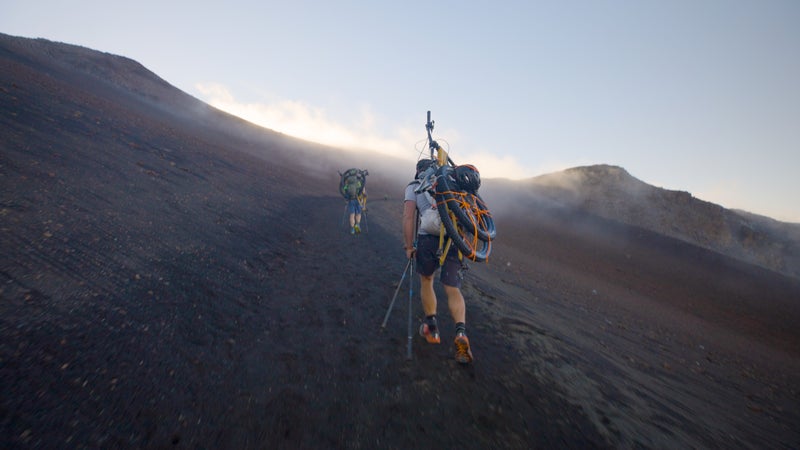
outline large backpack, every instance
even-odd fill
[[[349,176],[345,181],[345,190],[347,194],[349,199],[356,199],[361,191],[362,185],[357,176]]]
[[[339,189],[342,196],[347,200],[356,199],[361,195],[365,187],[367,171],[355,168],[351,168],[341,174]]]
[[[480,175],[474,166],[466,165],[453,167],[446,165],[437,169],[435,182],[432,187],[433,193],[425,192],[426,196],[436,207],[426,211],[420,211],[418,225],[420,230],[425,230],[427,234],[439,235],[440,266],[444,263],[450,244],[453,243],[458,248],[459,259],[466,258],[475,261],[485,261],[490,253],[492,240],[496,233],[493,221],[487,207],[477,192],[480,186]],[[413,186],[422,182],[418,179],[408,184]],[[458,227],[463,227],[467,234],[460,233]],[[439,209],[447,208],[440,213]]]

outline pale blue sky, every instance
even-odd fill
[[[425,112],[432,110],[437,137],[448,143],[455,162],[476,164],[484,177],[524,178],[575,166],[601,163],[623,166],[634,176],[659,187],[687,191],[706,201],[800,223],[800,0],[550,1],[491,2],[451,1],[239,1],[70,1],[3,0],[0,4],[0,32],[17,36],[40,37],[134,58],[173,85],[209,103],[275,130],[342,147],[361,147],[415,160],[415,145],[425,138]]]

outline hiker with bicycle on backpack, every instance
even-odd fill
[[[461,285],[463,264],[457,246],[450,246],[444,259],[440,263],[440,232],[438,228],[442,222],[436,222],[437,226],[429,227],[426,222],[430,219],[434,222],[439,213],[436,209],[436,203],[427,192],[417,192],[422,174],[428,169],[435,166],[434,159],[422,159],[417,162],[415,180],[408,184],[405,190],[403,216],[403,237],[406,256],[409,260],[415,256],[421,286],[420,293],[425,318],[418,331],[428,343],[437,344],[441,343],[440,331],[437,320],[437,299],[433,285],[435,272],[441,267],[440,280],[444,288],[451,316],[455,324],[455,360],[463,364],[471,363],[473,358],[466,332],[466,310],[465,301],[460,289]],[[420,226],[415,236],[418,214],[420,219]]]

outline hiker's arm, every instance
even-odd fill
[[[403,220],[403,237],[404,247],[406,250],[407,257],[410,258],[413,253],[414,237],[416,214],[416,202],[412,201],[404,201]]]

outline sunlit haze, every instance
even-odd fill
[[[214,106],[275,131],[332,146],[387,154],[407,159],[411,166],[423,147],[426,111],[432,110],[436,139],[447,145],[455,162],[476,164],[484,177],[525,178],[580,165],[605,164],[619,165],[644,182],[668,189],[687,191],[697,198],[787,221],[800,222],[800,99],[800,1],[550,2],[270,2],[190,2],[8,1],[0,7],[0,32],[16,36],[45,38],[133,58],[178,88]]]

